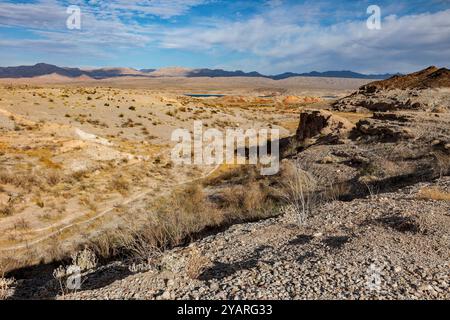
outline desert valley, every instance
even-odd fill
[[[152,77],[133,70],[83,74],[60,72],[14,78],[5,71],[0,83],[0,299],[450,299],[450,178],[450,72],[447,68],[430,67],[412,74],[389,76],[384,79],[298,76],[274,79],[257,75],[215,76],[188,76],[185,69],[173,68],[149,71]],[[202,121],[204,127],[224,131],[231,128],[250,129],[277,128],[280,133],[280,172],[272,176],[261,175],[256,164],[175,165],[171,159],[172,132],[179,128],[192,130],[195,121]],[[69,284],[74,266],[79,272],[80,287],[73,289]]]

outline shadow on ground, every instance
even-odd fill
[[[205,281],[215,279],[219,280],[230,276],[242,270],[248,270],[256,267],[259,261],[261,261],[262,255],[265,250],[271,248],[270,246],[259,246],[249,258],[239,261],[233,263],[229,263],[215,262],[214,265],[207,269],[200,275],[199,280]],[[266,261],[264,262],[271,263],[271,261]]]
[[[53,276],[53,272],[58,266],[55,264],[47,264],[18,270],[11,273],[11,276],[18,280],[13,295],[10,299],[15,300],[46,299],[54,299],[62,293],[60,284]],[[92,273],[82,276],[81,281],[82,283],[80,291],[92,290],[100,288],[127,277],[132,274],[128,267],[124,265],[122,266],[117,266],[101,268]]]

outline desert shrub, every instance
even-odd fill
[[[448,174],[450,171],[450,156],[447,154],[442,152],[436,151],[432,152],[433,157],[434,155],[435,161],[435,170],[438,170],[441,177]]]
[[[95,253],[91,249],[85,248],[84,250],[74,253],[71,257],[72,260],[70,265],[66,266],[61,265],[53,271],[53,278],[57,281],[61,295],[64,295],[72,291],[75,291],[80,288],[75,287],[75,283],[71,283],[69,280],[71,276],[81,276],[81,272],[95,268],[97,265],[97,258]],[[79,282],[80,286],[82,282],[80,277]]]
[[[97,258],[95,252],[88,248],[86,248],[81,251],[75,253],[71,255],[72,261],[72,265],[79,267],[81,271],[84,271],[92,269],[96,267],[97,265]]]
[[[369,176],[382,177],[383,175],[383,168],[378,164],[373,162],[369,162],[371,163],[366,164],[362,167],[360,171],[360,175],[364,177],[365,176]]]
[[[61,296],[62,295],[66,295],[69,291],[67,287],[67,278],[72,274],[68,272],[72,271],[65,268],[65,267],[61,265],[53,271],[53,274],[52,274],[54,278],[57,282],[59,286]]]
[[[221,205],[224,210],[231,210],[232,216],[250,217],[255,217],[260,215],[266,208],[271,207],[267,192],[261,182],[253,181],[245,184],[226,188],[222,193]]]
[[[5,184],[10,184],[20,188],[25,188],[23,189],[29,190],[34,186],[38,187],[42,186],[44,181],[42,176],[38,175],[33,172],[21,173],[14,173],[4,172],[0,174],[0,183]]]
[[[87,246],[96,253],[96,256],[103,258],[107,258],[113,256],[117,256],[122,248],[120,242],[123,242],[124,236],[121,236],[123,227],[120,226],[114,230],[107,230],[94,238],[90,238],[87,242]]]
[[[226,170],[216,175],[211,176],[205,179],[203,184],[207,186],[215,186],[225,183],[223,182],[230,183],[241,185],[247,183],[256,179],[257,174],[257,170],[256,166],[251,166],[241,165],[234,168],[226,168]]]
[[[130,188],[130,184],[128,180],[121,176],[116,176],[118,177],[114,177],[110,185],[111,190],[117,191],[118,192],[122,194],[126,194],[129,190]]]
[[[147,263],[157,257],[162,250],[181,244],[189,237],[207,228],[220,225],[224,220],[223,213],[212,204],[208,202],[201,186],[197,184],[193,184],[175,191],[168,196],[157,199],[148,204],[148,215],[139,221],[134,221],[131,217],[127,225],[93,240],[91,246],[97,252],[103,256],[107,256],[122,253],[134,260]]]
[[[331,181],[323,194],[324,200],[329,201],[337,201],[341,199],[341,197],[349,194],[351,190],[351,187],[349,183],[343,182],[335,184],[334,185]]]
[[[0,301],[8,299],[11,296],[12,292],[12,288],[15,282],[14,279],[10,279],[6,278],[0,276]]]
[[[0,172],[0,183],[3,184],[14,184],[15,178],[14,180],[14,175],[8,172]]]
[[[5,273],[8,268],[7,264],[3,261],[0,261],[0,301],[8,299],[11,295],[13,291],[13,287],[15,283],[15,280],[11,278],[6,278]]]
[[[47,182],[50,186],[54,186],[56,185],[62,180],[61,175],[59,172],[55,171],[48,171],[45,175],[45,176]]]
[[[29,222],[27,221],[23,218],[21,218],[14,224],[14,228],[17,230],[24,230],[29,229]]]
[[[204,271],[211,265],[211,260],[206,257],[207,256],[202,255],[200,251],[197,249],[191,249],[189,253],[189,258],[186,265],[186,272],[189,278],[194,279],[194,280],[199,278]]]
[[[0,204],[0,217],[6,217],[10,216],[14,214],[14,208],[12,204],[10,203],[9,203],[5,205],[4,204]]]
[[[98,208],[96,202],[94,200],[87,196],[81,196],[79,200],[80,203],[88,208],[93,212],[97,212]]]
[[[140,227],[132,227],[128,226],[117,231],[112,234],[104,235],[98,241],[96,238],[94,248],[98,253],[105,257],[121,253],[126,257],[140,264],[144,263],[150,265],[161,255],[162,249],[158,246],[161,241],[156,240],[162,237],[161,233],[156,231],[144,230]]]
[[[153,219],[149,218],[156,223],[156,229],[162,229],[161,236],[156,238],[161,238],[160,244],[168,243],[173,245],[181,243],[182,240],[190,234],[198,233],[207,226],[218,226],[223,220],[222,212],[207,200],[202,187],[198,184],[192,184],[181,190],[177,190],[170,196],[165,198],[154,204],[153,213],[154,211]]]
[[[283,196],[288,205],[296,216],[299,224],[304,224],[312,213],[315,207],[318,203],[317,184],[315,179],[307,172],[299,168],[292,164],[285,167],[283,186],[284,192]]]
[[[65,180],[66,183],[70,183],[79,182],[88,177],[88,171],[84,170],[78,170],[80,171],[76,171],[69,175]]]

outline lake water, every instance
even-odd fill
[[[323,99],[336,99],[340,97],[336,96],[333,96],[329,95],[327,96],[322,96]]]

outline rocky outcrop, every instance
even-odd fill
[[[401,140],[414,139],[415,135],[408,125],[412,119],[411,115],[400,115],[393,113],[384,114],[382,113],[376,113],[373,117],[359,121],[352,133],[353,137],[357,137],[361,139],[365,139],[367,141],[394,142]]]
[[[450,173],[450,114],[431,114],[423,112],[397,112],[395,113],[376,113],[370,118],[360,120],[347,136],[347,139],[331,140],[322,139],[319,143],[303,143],[290,158],[296,159],[297,165],[318,179],[318,185],[337,187],[341,197],[350,198],[364,194],[369,190],[383,190],[387,188],[397,188],[402,185],[413,183],[419,181],[430,180]],[[303,115],[304,122],[300,127],[297,139],[313,136],[318,137],[326,120],[316,114],[314,117],[310,115]]]
[[[450,70],[443,68],[430,67],[424,70],[404,76],[395,76],[386,80],[373,82],[363,86],[356,92],[349,96],[339,100],[333,104],[333,109],[341,111],[384,111],[406,110],[417,111],[448,112],[450,109]]]
[[[339,116],[335,115],[328,111],[320,110],[310,110],[301,113],[299,126],[296,135],[297,142],[302,143],[309,139],[314,139],[315,141],[324,140],[337,140],[346,136],[353,127],[352,123],[346,119]]]

